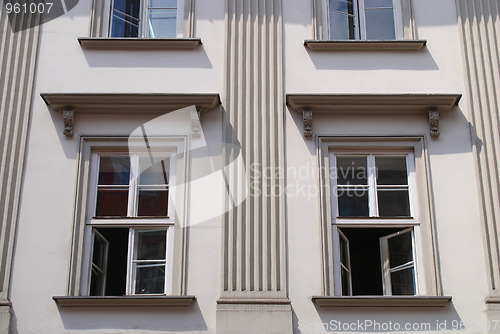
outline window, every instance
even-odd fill
[[[123,152],[97,152],[93,154],[92,181],[91,219],[87,224],[92,236],[89,249],[90,255],[88,294],[95,296],[103,295],[110,296],[145,294],[166,294],[169,289],[169,281],[171,276],[169,272],[169,250],[172,246],[171,229],[173,222],[169,218],[169,159],[166,153],[157,152],[152,156],[146,152],[127,154]]]
[[[194,33],[193,28],[194,0],[102,0],[93,2],[91,28],[90,37],[97,37],[126,38],[136,38],[140,39],[149,38],[157,39],[166,38],[192,38]]]
[[[403,26],[400,0],[328,0],[329,22],[330,39],[336,39],[341,40],[346,39],[369,40],[389,40],[398,39],[403,37]]]
[[[332,212],[332,232],[334,260],[335,294],[347,296],[354,295],[419,295],[417,248],[420,230],[415,193],[415,165],[413,152],[406,150],[393,150],[385,151],[378,149],[373,152],[356,149],[339,149],[330,151],[330,172]]]
[[[130,37],[153,38],[174,38],[177,34],[177,0],[112,0],[111,18],[109,36],[112,37]]]
[[[156,295],[185,296],[185,228],[186,224],[185,201],[187,194],[186,178],[188,165],[185,153],[187,136],[152,137],[82,137],[75,214],[75,223],[69,291],[69,296],[104,296]]]

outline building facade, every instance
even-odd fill
[[[4,1],[1,16],[1,114],[0,333],[234,333],[425,332],[500,333],[500,222],[499,0],[311,0],[307,1],[255,0],[110,0],[37,2],[35,9],[27,2]]]

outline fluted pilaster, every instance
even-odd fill
[[[500,20],[499,16],[500,0],[457,0],[459,15],[459,25],[461,29],[463,39],[473,130],[473,135],[477,137],[475,143],[482,198],[483,212],[487,242],[491,279],[490,287],[495,294],[499,293],[500,281],[500,157],[500,115],[499,111],[500,87]]]
[[[225,91],[225,107],[227,122],[233,127],[233,136],[227,138],[228,142],[241,145],[241,152],[246,168],[246,176],[236,170],[230,170],[228,177],[238,187],[242,186],[241,178],[246,179],[249,195],[242,204],[227,214],[224,227],[223,290],[223,297],[264,298],[281,298],[286,296],[284,230],[284,177],[283,173],[284,159],[283,111],[284,105],[283,89],[282,18],[282,7],[281,0],[227,0],[226,86]],[[228,153],[226,157],[228,163],[235,158]]]
[[[1,62],[0,83],[0,203],[0,333],[7,333],[10,320],[8,295],[9,283],[15,227],[17,216],[28,125],[32,94],[34,71],[35,70],[39,30],[38,25],[31,29],[14,33],[12,29],[5,11],[0,10],[0,58]],[[12,23],[21,26],[26,26],[26,20],[38,22],[39,16],[18,15]]]

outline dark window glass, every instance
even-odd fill
[[[390,267],[393,268],[413,261],[413,256],[412,237],[410,231],[402,234],[388,239],[389,253],[389,257]]]
[[[367,160],[366,156],[360,157],[343,157],[339,156],[341,157],[337,157],[337,168],[336,172],[337,176],[337,185],[368,185],[368,179]]]
[[[408,181],[406,161],[406,157],[376,157],[375,160],[377,179],[377,185],[408,185]]]
[[[168,204],[168,192],[167,188],[162,188],[165,190],[139,190],[138,201],[138,209],[137,216],[167,216]]]
[[[355,39],[355,18],[353,1],[349,0],[329,0],[330,26],[330,39]]]
[[[395,217],[399,216],[404,217],[410,217],[409,194],[407,189],[401,190],[380,189],[377,191],[379,212],[379,216],[384,217]]]
[[[130,157],[100,157],[99,176],[98,185],[128,185],[130,178]]]
[[[343,188],[338,190],[338,199],[339,217],[365,217],[369,216],[368,195],[368,188],[347,189]]]
[[[137,260],[164,260],[166,256],[166,230],[161,230],[159,231],[147,231],[137,232],[138,244],[138,249]]]
[[[165,274],[165,265],[159,265],[155,266],[151,265],[138,265],[136,275],[136,287],[135,294],[164,294]]]
[[[381,8],[377,9],[365,9],[366,32],[367,34],[366,39],[371,40],[392,40],[396,38],[395,28],[394,23],[394,12],[392,8]]]
[[[391,279],[392,295],[415,295],[414,268],[410,268],[402,270],[391,273]]]
[[[111,37],[138,37],[139,33],[140,15],[140,0],[114,0],[113,5],[112,22],[112,26]]]
[[[125,295],[126,289],[127,256],[128,250],[128,244],[129,228],[99,228],[95,230],[100,232],[108,242],[106,281],[105,283],[101,282],[103,275],[97,275],[98,271],[92,271],[90,287],[90,295],[101,295],[100,291],[101,284],[105,284],[105,295],[108,296],[120,296]],[[94,253],[99,250],[94,248]],[[95,241],[97,236],[94,241],[94,247],[96,247]]]
[[[123,189],[111,188],[99,188],[97,196],[96,215],[98,217],[114,216],[121,217],[127,216],[128,198],[128,188]]]

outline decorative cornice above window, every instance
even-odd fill
[[[404,51],[415,51],[423,49],[428,41],[424,40],[305,40],[304,45],[313,51],[382,51],[386,50],[397,51],[399,50]]]
[[[287,94],[286,102],[289,107],[303,115],[304,121],[304,132],[305,136],[312,136],[312,121],[313,115],[393,115],[426,114],[429,118],[431,129],[431,137],[439,137],[439,113],[451,111],[458,103],[461,97],[461,94]]]
[[[78,40],[82,47],[88,50],[119,50],[140,51],[163,50],[188,50],[193,49],[202,44],[201,39],[197,38],[119,38],[97,37],[84,38],[80,37]]]
[[[344,308],[349,307],[396,307],[400,308],[403,307],[407,308],[438,307],[444,307],[451,302],[452,297],[448,296],[334,296],[313,296],[312,299],[319,307],[340,307]]]
[[[197,94],[117,94],[113,93],[109,94],[64,93],[63,93],[42,93],[41,96],[45,102],[52,110],[63,114],[65,128],[63,133],[67,136],[73,135],[73,126],[75,114],[163,114],[190,106],[195,105],[197,110],[198,115],[190,115],[193,118],[199,117],[199,112],[207,111],[213,109],[221,103],[219,94],[215,93]],[[195,133],[199,131],[198,127],[197,129],[192,129]],[[194,127],[198,126],[197,122],[193,122]]]
[[[186,307],[191,305],[196,300],[196,296],[54,296],[53,298],[59,307],[157,307],[182,306]]]

